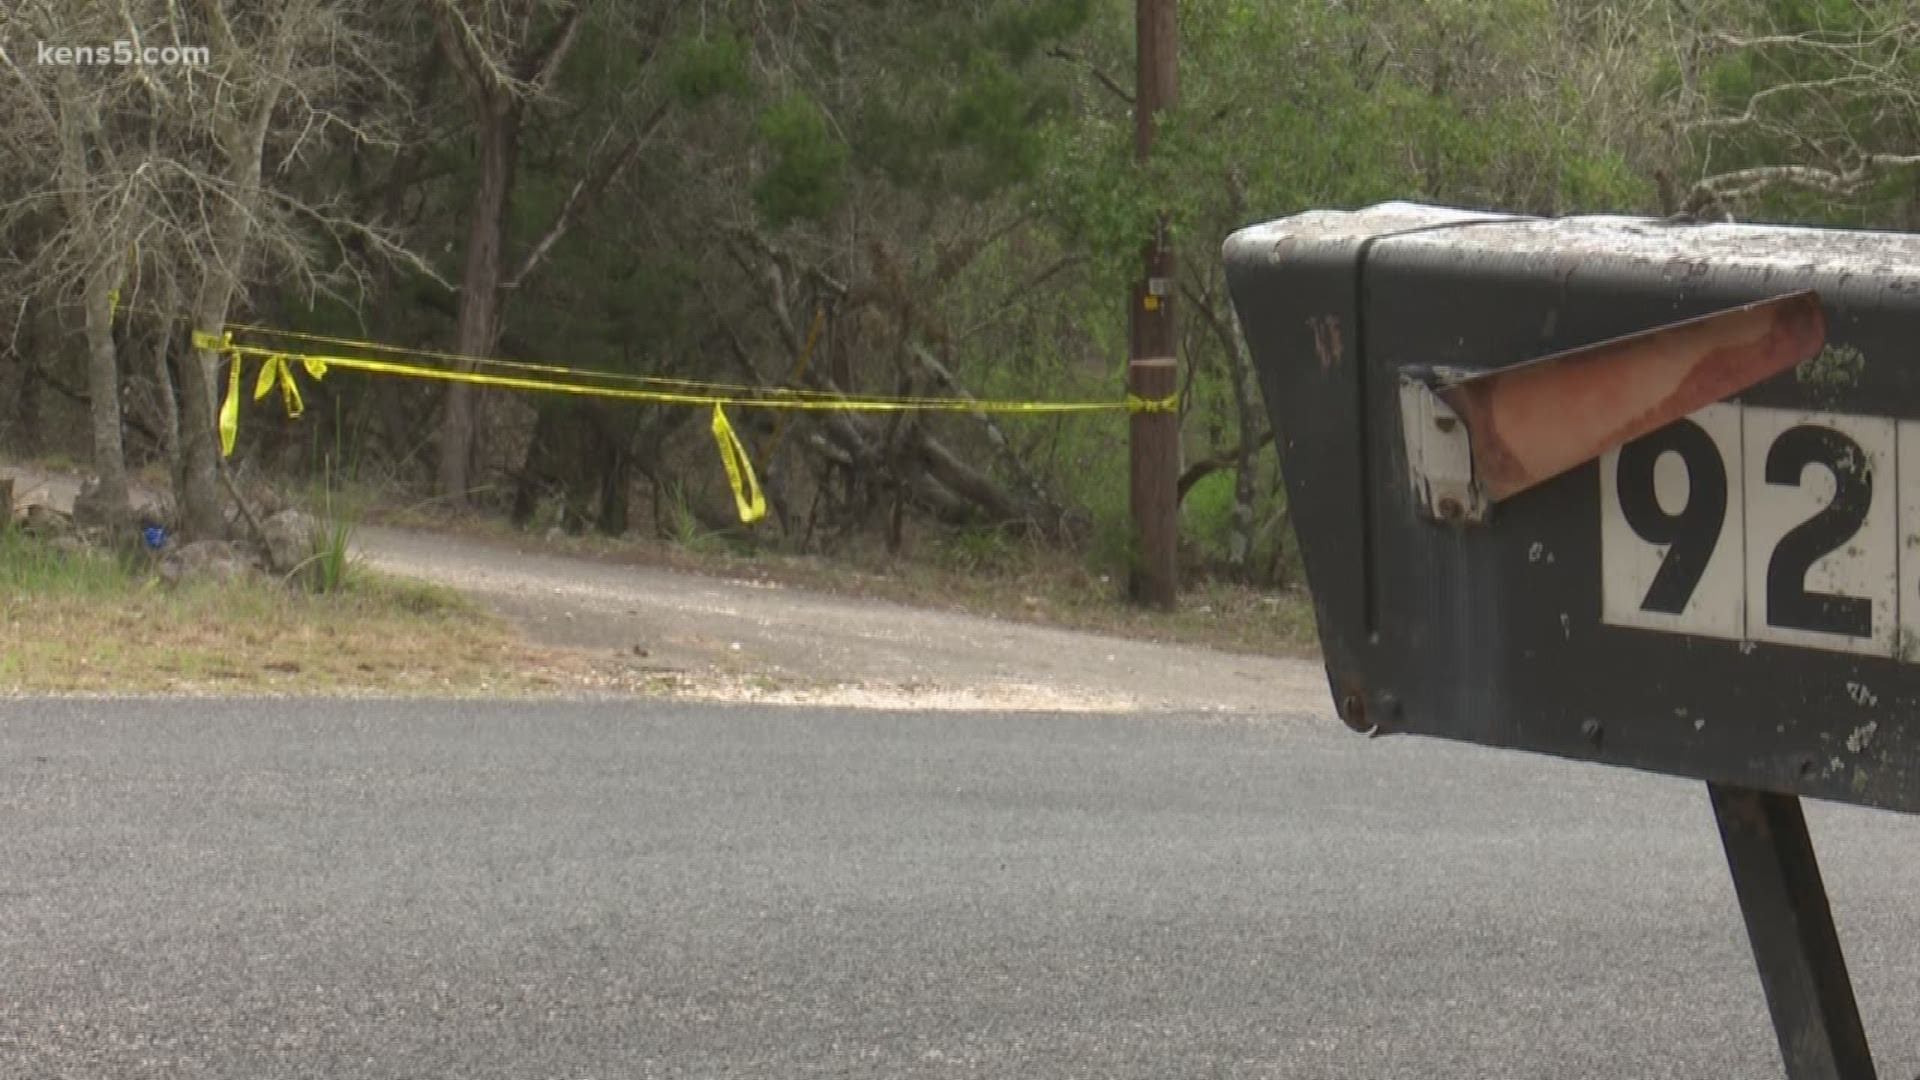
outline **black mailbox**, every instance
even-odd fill
[[[1796,797],[1804,795],[1916,812],[1920,805],[1920,404],[1920,236],[1603,217],[1545,220],[1396,203],[1354,212],[1313,212],[1237,232],[1226,244],[1227,274],[1275,429],[1335,701],[1349,726],[1375,734],[1421,734],[1690,776],[1708,781],[1792,1076],[1873,1075]]]

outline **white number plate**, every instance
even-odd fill
[[[1601,463],[1603,621],[1611,625],[1906,659],[1909,645],[1920,640],[1920,422],[1719,404],[1604,456]]]

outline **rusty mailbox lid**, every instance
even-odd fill
[[[1920,237],[1736,224],[1679,224],[1612,216],[1544,220],[1394,202],[1354,212],[1312,212],[1239,231],[1226,244],[1227,275],[1275,429],[1331,684],[1344,720],[1364,732],[1421,734],[1646,769],[1739,786],[1920,811]]]

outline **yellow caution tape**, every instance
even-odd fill
[[[290,368],[295,358],[282,354],[268,355],[257,380],[253,396],[256,401],[263,399],[277,381],[280,387],[287,414],[291,418],[297,418],[304,413],[304,402]],[[325,360],[301,357],[301,361],[309,376],[317,380],[324,377],[328,368]]]
[[[640,386],[652,386],[763,398],[810,398],[836,400],[844,396],[834,391],[792,387],[765,387],[572,368],[496,358],[387,345],[370,341],[231,323],[232,330],[296,341],[345,347],[368,352],[454,363],[478,370],[487,368]],[[815,330],[822,326],[824,312],[818,312],[815,321]],[[935,398],[918,400],[959,402],[964,399]],[[797,371],[805,371],[804,353]],[[808,352],[815,337],[810,331]]]
[[[231,457],[237,439],[241,374],[241,359],[237,355],[230,357],[230,372],[229,385],[220,410],[218,424],[223,456]]]
[[[1148,399],[1131,394],[1125,398],[1128,412],[1140,413],[1176,412],[1178,408],[1178,394],[1159,399]]]
[[[561,380],[483,373],[359,357],[293,354],[234,343],[221,350],[229,355],[260,358],[283,356],[361,372],[510,389],[550,392],[653,404],[782,409],[811,411],[908,412],[984,412],[1050,414],[1127,411],[1141,411],[1125,401],[1038,402],[841,395],[822,392],[822,396],[799,398],[754,396],[750,393],[736,394],[714,393],[705,384],[695,384],[685,391],[596,386]],[[1145,403],[1144,407],[1158,410],[1171,407],[1171,400]]]
[[[1123,401],[1048,402],[979,400],[970,398],[919,398],[843,395],[828,391],[791,391],[608,374],[510,361],[484,361],[495,366],[530,374],[505,375],[358,356],[309,355],[234,343],[231,332],[217,335],[197,331],[191,336],[194,347],[226,356],[230,363],[229,384],[218,418],[223,453],[230,456],[237,438],[241,368],[248,357],[263,361],[253,395],[259,401],[278,383],[289,417],[300,416],[305,406],[291,367],[297,359],[312,378],[321,379],[331,367],[374,374],[654,404],[712,407],[712,428],[743,522],[751,523],[765,516],[766,504],[745,447],[725,414],[725,406],[810,411],[1019,413],[1046,414],[1105,412],[1171,412],[1178,409],[1178,396],[1149,400],[1131,394]],[[671,389],[590,385],[568,379],[597,378],[675,387]],[[275,331],[282,336],[358,344],[347,340]],[[422,352],[418,354],[469,363],[478,359]],[[562,378],[537,377],[533,374],[566,376]]]
[[[286,356],[269,356],[262,366],[255,387],[253,397],[256,402],[263,399],[272,388],[277,379],[280,385],[286,410],[289,418],[297,418],[304,413],[303,399],[293,380]]]
[[[229,363],[228,386],[219,409],[217,423],[223,457],[231,457],[237,440],[242,359],[232,343],[230,332],[217,335],[197,330],[192,332],[191,344],[196,349],[227,355]],[[256,399],[262,394],[256,392]]]
[[[766,504],[746,449],[731,425],[721,405],[717,404],[713,406],[712,429],[742,522],[750,524],[764,518],[766,511]]]

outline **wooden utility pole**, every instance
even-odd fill
[[[1130,436],[1130,494],[1135,540],[1135,560],[1129,585],[1135,601],[1170,610],[1177,600],[1177,487],[1180,462],[1178,411],[1148,408],[1132,412]],[[1169,216],[1163,212],[1144,250],[1144,276],[1131,288],[1129,393],[1150,404],[1171,401],[1178,389],[1177,341],[1173,302],[1176,261],[1169,234]],[[1138,69],[1135,98],[1137,159],[1144,165],[1152,153],[1158,114],[1176,105],[1178,92],[1176,0],[1136,0]]]

